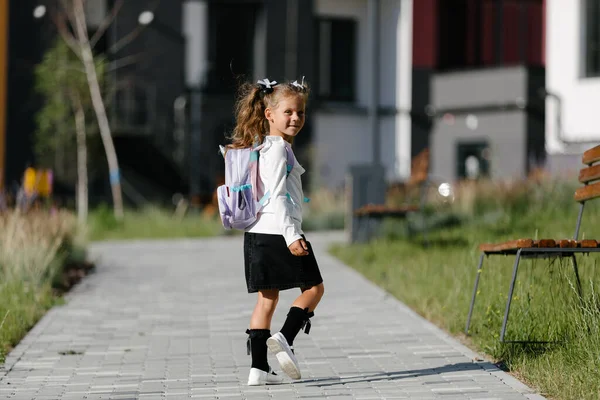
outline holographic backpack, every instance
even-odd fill
[[[225,162],[225,183],[217,188],[218,203],[221,220],[225,229],[235,229],[244,230],[255,222],[259,213],[272,195],[269,191],[261,195],[259,191],[259,152],[265,145],[261,144],[252,148],[232,149],[226,149],[220,145],[220,150]],[[291,171],[294,165],[294,157],[292,151],[286,151],[287,157],[287,175]]]

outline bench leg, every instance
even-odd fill
[[[476,274],[476,277],[471,301],[467,319],[465,330],[465,334],[469,335],[469,329],[473,310],[476,296],[483,263],[485,255],[485,253],[482,253],[479,262]]]
[[[504,343],[505,332],[506,334],[506,328],[508,320],[513,293],[516,280],[521,253],[522,249],[517,250],[516,258],[514,264],[513,273],[511,283],[509,289],[508,297],[506,305],[505,313],[500,336],[500,341]]]
[[[582,287],[579,275],[578,268],[578,267],[575,254],[572,254],[572,260],[574,271],[576,277],[577,289],[580,300],[583,300],[583,296]]]

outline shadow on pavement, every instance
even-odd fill
[[[445,373],[472,371],[485,371],[490,367],[494,366],[489,363],[476,363],[466,362],[464,363],[450,364],[442,367],[422,369],[418,370],[409,370],[390,372],[384,372],[371,374],[342,377],[328,377],[295,381],[294,383],[301,383],[310,384],[307,386],[323,387],[355,383],[394,380],[413,378],[432,375],[437,375]]]

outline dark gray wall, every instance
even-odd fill
[[[458,72],[440,73],[434,76],[431,88],[432,92],[432,103],[437,110],[468,109],[475,109],[513,103],[518,99],[528,99],[528,69],[521,67],[504,68],[492,68],[481,70],[472,70],[465,72]]]
[[[528,147],[527,151],[528,157],[528,171],[534,168],[541,167],[546,167],[547,157],[545,146],[545,98],[541,90],[545,85],[545,68],[530,68],[528,76],[528,104],[527,108],[528,116],[527,126],[528,138]]]
[[[470,130],[466,125],[466,114],[457,115],[453,124],[448,124],[441,119],[437,119],[432,130],[431,143],[431,172],[433,176],[447,179],[452,181],[457,179],[458,166],[457,155],[458,144],[468,144],[484,141],[488,143],[491,155],[490,162],[490,173],[492,178],[499,178],[524,177],[526,173],[526,140],[527,114],[522,111],[515,110],[504,112],[484,112],[474,113],[478,119],[478,129]]]
[[[185,92],[184,63],[185,49],[184,44],[178,36],[181,32],[182,22],[181,0],[160,1],[155,11],[155,21],[141,32],[138,37],[124,47],[116,56],[118,58],[135,56],[135,62],[131,65],[117,70],[114,76],[117,82],[133,79],[142,88],[147,88],[150,94],[149,103],[148,125],[158,143],[168,146],[172,145],[173,103],[178,96]],[[138,27],[138,16],[143,11],[149,9],[151,2],[147,0],[127,0],[121,9],[113,26],[110,42],[115,43],[133,31]]]
[[[6,144],[5,171],[4,170],[6,188],[12,190],[20,185],[24,169],[29,165],[35,165],[33,146],[34,142],[34,134],[36,127],[35,116],[41,105],[41,100],[34,90],[35,84],[34,70],[36,65],[42,60],[43,54],[52,41],[55,34],[52,22],[47,18],[37,20],[33,19],[32,11],[39,2],[34,0],[9,0],[9,36],[7,108]]]
[[[432,127],[432,120],[426,113],[428,105],[430,105],[431,87],[431,80],[434,74],[434,70],[422,68],[414,68],[412,72],[412,96],[411,119],[411,158],[417,156],[421,151],[430,146],[430,135]]]
[[[431,102],[437,113],[430,137],[432,174],[451,180],[458,179],[457,148],[460,143],[488,142],[490,151],[490,177],[495,178],[518,178],[525,177],[532,167],[544,161],[544,109],[538,94],[544,83],[543,69],[532,70],[524,67],[508,67],[465,72],[442,73],[434,76],[431,83]],[[473,129],[467,126],[466,121],[469,115],[477,117],[477,127]]]

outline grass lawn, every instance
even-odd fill
[[[526,260],[521,262],[513,299],[506,340],[549,340],[555,343],[543,345],[500,344],[499,335],[511,276],[514,257],[494,256],[486,259],[483,270],[469,338],[463,334],[479,256],[478,245],[483,242],[493,242],[519,238],[572,238],[579,205],[572,200],[574,187],[560,182],[549,182],[542,184],[525,184],[508,187],[481,188],[458,194],[456,202],[442,211],[454,222],[430,232],[430,246],[424,247],[418,238],[406,236],[403,225],[388,221],[384,225],[385,236],[368,244],[333,247],[332,253],[425,317],[499,363],[515,375],[551,398],[564,399],[600,399],[600,255],[578,255],[579,266],[584,292],[584,302],[580,303],[575,290],[573,268],[568,260]],[[600,238],[600,205],[590,202],[586,204],[580,238]],[[442,213],[438,210],[437,217],[440,222]]]
[[[4,361],[6,354],[18,343],[46,312],[51,307],[62,302],[60,294],[78,279],[68,275],[67,266],[70,272],[76,272],[77,266],[85,261],[84,243],[80,241],[75,217],[70,213],[61,211],[54,214],[34,211],[27,214],[11,211],[0,213],[0,362]]]
[[[142,208],[125,210],[124,222],[119,223],[115,220],[112,208],[104,206],[91,210],[88,220],[87,235],[90,241],[133,239],[157,239],[194,237],[192,238],[207,237],[228,234],[241,234],[241,231],[224,229],[218,214],[211,214],[203,212],[189,212],[182,216],[178,216],[173,210],[151,205]],[[323,190],[312,193],[310,203],[304,207],[303,229],[307,231],[338,229],[343,229],[345,214],[343,204],[344,199],[343,194]]]
[[[218,216],[209,216],[199,213],[189,213],[181,217],[176,216],[173,211],[163,209],[153,206],[149,206],[138,210],[126,210],[123,222],[119,223],[115,220],[112,209],[101,207],[91,211],[88,221],[88,237],[90,241],[131,239],[149,239],[170,238],[203,237],[215,236],[225,233]]]

